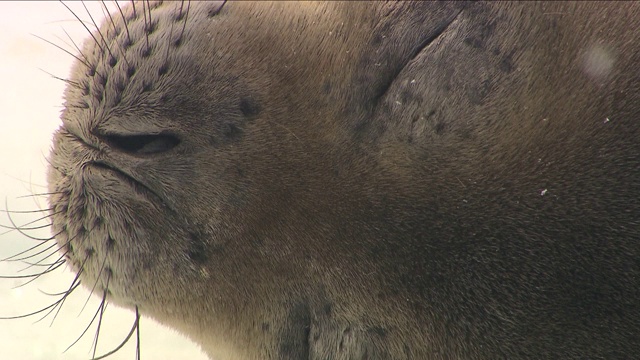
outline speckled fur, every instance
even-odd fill
[[[162,3],[153,3],[150,11],[126,6],[123,18],[116,13],[86,42],[71,75],[60,129],[55,135],[49,174],[54,232],[63,251],[88,287],[97,282],[113,302],[133,308],[183,332],[202,346],[212,359],[456,359],[631,358],[640,354],[640,50],[639,3],[330,3]],[[615,60],[612,70],[594,77],[586,75],[582,60],[595,45]],[[138,136],[156,139],[139,148],[126,142]]]

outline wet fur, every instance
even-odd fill
[[[640,220],[640,80],[637,69],[640,8],[636,3],[276,3],[190,3],[167,2],[146,12],[129,6],[101,26],[102,38],[88,39],[69,80],[62,126],[55,136],[49,178],[54,234],[86,284],[98,284],[112,302],[131,307],[187,334],[214,359],[363,359],[628,358],[640,353]],[[615,67],[600,78],[588,77],[581,61],[595,44],[604,46],[615,59]]]

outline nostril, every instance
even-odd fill
[[[156,135],[103,135],[102,137],[112,148],[129,153],[136,154],[155,154],[168,151],[177,146],[180,142],[179,138],[173,135],[167,134],[158,134]]]

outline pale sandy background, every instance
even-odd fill
[[[63,82],[52,78],[38,68],[60,77],[67,77],[73,58],[62,51],[30,34],[35,34],[75,52],[72,47],[64,44],[69,41],[61,28],[66,30],[74,40],[80,41],[87,37],[86,32],[60,2],[14,2],[0,1],[0,209],[5,209],[5,198],[10,210],[33,210],[46,207],[44,199],[18,197],[44,191],[45,156],[49,151],[51,134],[58,127]],[[78,315],[89,293],[82,289],[70,297],[52,326],[51,317],[34,324],[38,317],[15,320],[0,320],[0,360],[51,360],[60,359],[71,360],[90,359],[90,349],[95,327],[78,344],[63,354],[64,349],[78,337],[88,323],[99,303],[94,297],[82,314]],[[30,312],[50,304],[52,298],[40,292],[54,293],[64,291],[74,278],[69,271],[58,271],[22,288],[14,289],[21,281],[0,279],[0,316],[12,316]],[[143,318],[141,326],[142,360],[179,359],[205,360],[198,347],[174,332]],[[125,337],[134,319],[133,314],[110,305],[107,310],[99,341],[98,354],[108,351]],[[0,229],[0,258],[5,258],[33,244],[22,235]],[[125,348],[109,359],[135,360],[134,342],[130,342]],[[14,263],[0,262],[0,275],[15,275],[24,265]],[[86,3],[95,18],[103,18],[100,2],[90,1]],[[89,20],[80,2],[67,2],[82,18]],[[14,217],[18,223],[25,223],[36,218],[37,214]],[[10,225],[4,213],[0,214],[0,225]],[[32,234],[42,237],[49,236],[48,229]],[[114,6],[110,1],[108,5],[113,10]]]

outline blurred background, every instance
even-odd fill
[[[56,79],[47,73],[63,78],[68,76],[73,57],[33,35],[41,37],[75,54],[75,50],[65,32],[78,44],[88,37],[87,31],[61,3],[52,1],[29,2],[17,1],[0,1],[0,192],[0,210],[29,211],[47,208],[45,197],[31,195],[46,192],[45,179],[46,157],[49,153],[51,136],[60,123],[59,114],[61,110],[64,82]],[[96,327],[95,322],[83,338],[66,352],[66,348],[80,336],[98,308],[101,299],[94,295],[80,314],[90,292],[84,288],[74,291],[52,324],[52,315],[36,323],[42,315],[11,320],[0,320],[0,359],[39,360],[85,360],[91,358],[91,349]],[[75,276],[69,271],[60,269],[22,287],[26,280],[0,279],[0,317],[15,316],[32,312],[49,305],[58,298],[44,294],[66,291]],[[143,360],[182,359],[202,360],[206,359],[197,346],[172,330],[161,326],[149,319],[143,318],[141,324],[141,355]],[[100,332],[97,355],[110,351],[126,337],[134,321],[133,312],[108,305]],[[19,233],[0,228],[0,259],[7,258],[38,243]],[[25,274],[34,269],[20,270],[28,266],[23,263],[2,261],[0,265],[0,276]],[[123,349],[108,359],[116,360],[135,360],[135,341],[130,341]],[[105,17],[103,2],[89,1],[84,3],[96,21]],[[21,225],[40,218],[44,213],[13,213],[12,220]],[[65,2],[82,19],[90,24],[90,19],[81,2]],[[44,238],[51,236],[48,228],[28,232],[33,236]],[[1,212],[0,225],[12,226],[6,212]],[[117,9],[112,1],[106,4],[111,11]],[[46,224],[41,222],[29,226]]]

